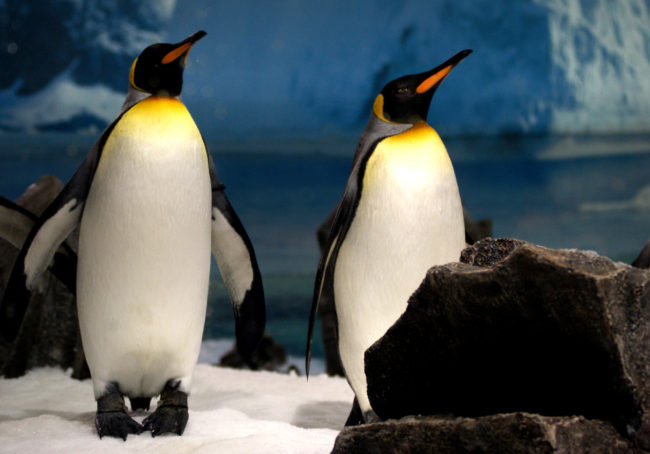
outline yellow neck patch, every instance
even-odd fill
[[[367,163],[363,181],[364,187],[368,188],[375,184],[381,184],[387,178],[411,179],[414,184],[418,181],[426,181],[431,175],[436,174],[453,172],[453,168],[445,147],[435,130],[424,121],[420,121],[411,128],[403,132],[387,138],[378,143],[376,148]]]
[[[134,143],[150,144],[145,147],[151,150],[158,150],[157,153],[163,154],[167,151],[172,152],[181,144],[202,143],[201,135],[188,110],[180,100],[171,97],[151,96],[139,102],[126,112],[115,126],[105,145],[105,151],[112,148],[113,140],[119,140],[122,144],[124,140]],[[138,145],[133,145],[133,151],[137,152]]]

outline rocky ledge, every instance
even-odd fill
[[[368,454],[372,453],[391,454],[416,453],[447,454],[473,453],[492,454],[578,454],[635,454],[640,452],[623,439],[610,424],[600,421],[588,420],[583,417],[547,417],[524,413],[511,413],[473,418],[414,417],[346,428],[337,438],[332,454]]]
[[[434,417],[386,422],[343,430],[333,452],[601,452],[587,446],[611,446],[609,452],[634,452],[634,445],[648,449],[650,418],[650,272],[601,257],[592,252],[548,249],[518,240],[487,238],[464,250],[460,262],[432,268],[409,301],[408,308],[387,334],[367,350],[365,358],[369,397],[375,411],[382,420],[397,420],[409,415],[449,415],[444,418]],[[424,439],[429,449],[405,448],[402,441]],[[361,451],[341,446],[365,446]],[[393,451],[382,446],[401,447]],[[469,446],[483,447],[474,451]]]

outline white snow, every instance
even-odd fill
[[[39,368],[18,379],[0,378],[0,453],[53,453],[90,452],[94,454],[150,452],[163,453],[329,453],[350,409],[353,394],[345,380],[324,375],[306,377],[267,372],[254,372],[222,368],[200,363],[196,368],[189,403],[189,421],[183,436],[169,435],[154,438],[147,432],[137,436],[131,435],[126,440],[107,438],[99,439],[94,428],[95,403],[90,380],[79,381],[71,378],[65,371],[53,368]],[[219,353],[230,346],[229,342],[208,342],[208,348],[202,351],[201,361],[214,362],[218,359],[209,353]],[[140,422],[149,413],[140,411],[132,414]]]

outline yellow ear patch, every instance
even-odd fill
[[[454,65],[450,65],[437,72],[425,80],[416,88],[416,91],[419,95],[426,92],[439,82],[443,80],[450,72]]]
[[[138,60],[138,58],[136,58],[133,62],[130,71],[129,75],[129,79],[131,86],[138,90],[143,91],[142,89],[135,84],[134,77],[135,68]]]
[[[382,94],[379,94],[376,98],[373,105],[373,113],[380,119],[386,122],[390,122],[389,120],[385,118],[384,113],[383,107],[384,105],[384,98]]]

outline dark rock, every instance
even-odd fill
[[[520,241],[486,239],[462,252],[463,262],[431,268],[419,289],[410,298],[407,310],[386,334],[367,350],[365,358],[369,397],[374,410],[383,420],[407,415],[448,413],[461,416],[477,416],[521,411],[555,416],[578,415],[612,422],[621,434],[650,426],[650,272],[612,261],[596,254],[570,250],[551,250]]]
[[[287,364],[287,357],[285,349],[282,345],[275,342],[269,333],[265,333],[261,341],[251,360],[247,361],[243,356],[239,354],[236,343],[232,349],[223,355],[220,359],[219,366],[241,369],[263,370],[281,372],[290,372],[288,371],[298,372],[297,366]]]
[[[50,366],[72,369],[73,378],[84,379],[90,376],[83,352],[77,316],[76,299],[59,280],[48,272],[44,272],[37,290],[33,292],[17,338],[10,344],[0,337],[0,374],[9,378],[21,376],[30,369],[36,367]],[[47,176],[41,178],[26,191],[18,200],[23,208],[30,207],[35,215],[39,215],[56,196],[63,186],[56,177]],[[10,242],[0,237],[0,296],[4,293],[5,288],[19,250]],[[20,234],[26,238],[29,229]],[[24,224],[30,229],[32,225]]]
[[[632,266],[640,268],[646,269],[650,268],[650,240],[648,240],[639,254],[636,259],[632,262]]]
[[[52,175],[44,175],[38,179],[35,183],[31,184],[20,197],[16,200],[16,204],[21,206],[27,210],[39,216],[56,197],[65,185],[56,177]]]
[[[463,206],[464,223],[465,229],[466,242],[471,245],[479,241],[492,235],[492,219],[487,218],[476,221],[472,218],[467,209]]]
[[[490,239],[487,241],[482,241],[475,244],[471,247],[464,249],[461,253],[460,262],[470,264],[481,267],[490,266],[501,261],[511,253],[516,248],[525,244],[525,241],[513,239]]]
[[[345,428],[337,437],[332,454],[400,454],[405,453],[456,454],[461,453],[508,454],[585,454],[625,454],[640,453],[609,424],[603,421],[589,420],[582,417],[550,417],[521,413],[512,413],[474,418],[412,417],[372,424]]]

